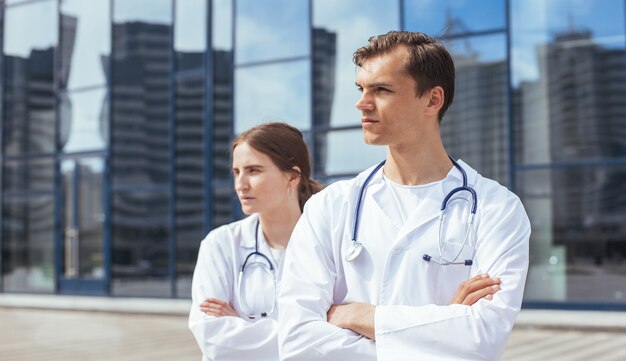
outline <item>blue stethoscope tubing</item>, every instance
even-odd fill
[[[239,299],[242,300],[242,282],[245,269],[249,259],[254,256],[259,256],[265,260],[269,266],[267,272],[269,272],[274,283],[274,292],[276,292],[276,285],[274,277],[274,268],[272,263],[269,258],[258,250],[258,239],[259,227],[260,221],[257,220],[255,231],[255,250],[247,255],[244,261],[240,270],[238,281],[238,287]],[[240,307],[245,314],[246,314],[248,318],[253,319],[260,317],[266,317],[274,311],[275,302],[273,302],[270,310],[266,312],[263,312],[258,315],[249,312],[248,313],[240,300]]]
[[[434,260],[430,255],[424,254],[422,259],[427,262],[434,262],[443,265],[462,264],[470,267],[473,263],[472,259],[467,259],[461,262],[456,262],[467,242],[477,209],[477,195],[474,189],[468,185],[466,172],[455,160],[449,157],[454,166],[462,174],[462,186],[455,188],[446,195],[443,200],[441,205],[439,219],[439,230],[438,249],[441,257],[441,261]],[[471,193],[472,205],[470,216],[470,222],[462,244],[457,254],[451,259],[446,259],[443,254],[442,233],[442,226],[446,208],[451,197],[458,193],[463,191]],[[364,247],[362,243],[357,240],[360,212],[364,193],[369,183],[375,174],[382,168],[386,161],[384,160],[375,167],[362,184],[359,190],[354,216],[354,224],[352,236],[352,243],[345,257],[346,262],[350,262],[356,259],[361,253]]]

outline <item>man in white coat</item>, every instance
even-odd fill
[[[372,167],[350,180],[337,182],[311,198],[295,228],[286,255],[279,299],[279,347],[281,360],[380,360],[498,360],[503,353],[508,336],[520,309],[528,265],[529,221],[519,198],[497,182],[483,177],[463,161],[449,158],[440,136],[440,121],[454,98],[454,65],[447,49],[424,33],[390,32],[370,39],[369,44],[355,52],[354,61],[358,68],[356,86],[362,94],[356,106],[360,112],[365,143],[387,146],[386,162],[382,168]],[[468,303],[457,304],[455,293],[461,283],[490,276],[500,280],[499,291]],[[453,193],[446,203],[446,218],[441,222],[439,216],[447,194],[465,183],[468,187]],[[475,216],[471,214],[476,199]]]

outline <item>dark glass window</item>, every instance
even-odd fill
[[[626,166],[575,167],[560,169],[547,169],[518,171],[518,192],[527,209],[533,230],[531,248],[530,269],[526,289],[526,301],[555,301],[605,303],[623,303],[626,299],[625,291],[623,286],[626,282],[626,196]]]
[[[179,287],[184,282],[189,287],[195,263],[199,243],[204,237],[204,210],[205,206],[204,189],[204,104],[204,76],[195,76],[176,79],[176,158],[175,162],[176,198],[175,216],[176,220],[177,273]],[[190,289],[183,290],[179,288],[179,292],[189,295]]]
[[[149,1],[125,1],[116,1],[113,28],[113,74],[112,135],[111,140],[113,187],[166,183],[169,179],[170,141],[170,85],[171,69],[170,54],[171,32],[171,5],[169,1]]]
[[[3,170],[3,188],[5,192],[30,192],[53,191],[54,187],[54,159],[51,157],[42,157],[23,160],[5,160]]]
[[[20,197],[10,197],[4,195],[2,218],[2,238],[3,242],[2,261],[3,290],[17,292],[41,292],[48,293],[53,292],[55,282],[53,240],[54,228],[54,198],[51,194]]]
[[[4,16],[5,35],[4,40],[4,110],[3,133],[5,154],[47,153],[55,151],[55,109],[54,86],[54,53],[57,42],[58,18],[50,15],[57,12],[56,1],[44,1],[6,8]],[[64,22],[62,31],[68,30]]]
[[[169,235],[169,192],[138,192],[114,192],[112,203],[112,233],[113,237],[112,258],[112,294],[117,295],[125,295],[158,296],[162,297],[171,296],[171,280],[168,273],[169,261],[168,239]]]
[[[460,0],[441,0],[435,1],[413,0],[403,0],[405,5],[404,12],[404,23],[407,30],[424,32],[432,36],[437,37],[484,31],[503,29],[506,25],[505,0],[474,0],[470,1]]]
[[[506,39],[505,34],[461,38],[444,41],[454,60],[456,69],[454,101],[444,116],[441,125],[441,134],[446,149],[452,157],[462,159],[485,176],[496,180],[503,184],[508,184],[509,164],[509,143],[508,139],[509,117],[508,82],[508,66],[506,58]]]
[[[285,58],[308,56],[310,52],[309,36],[309,1],[301,0],[286,1],[282,0],[265,0],[267,1],[236,2],[236,64],[241,64]]]

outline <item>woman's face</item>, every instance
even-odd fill
[[[294,179],[293,173],[281,171],[273,162],[269,156],[253,148],[246,143],[240,143],[233,151],[233,161],[232,168],[235,190],[241,204],[243,213],[249,215],[255,213],[262,214],[269,214],[286,209],[289,200],[295,198],[297,203],[297,189],[293,186],[298,184]]]

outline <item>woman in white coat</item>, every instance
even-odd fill
[[[275,304],[276,289],[280,284],[283,254],[296,223],[308,198],[321,189],[320,184],[311,179],[310,157],[301,132],[295,128],[284,123],[266,123],[253,128],[241,134],[232,144],[232,167],[235,189],[243,211],[249,217],[218,228],[210,232],[201,244],[192,284],[192,305],[189,318],[189,326],[203,354],[203,360],[241,360],[274,361],[278,360],[277,330]]]

